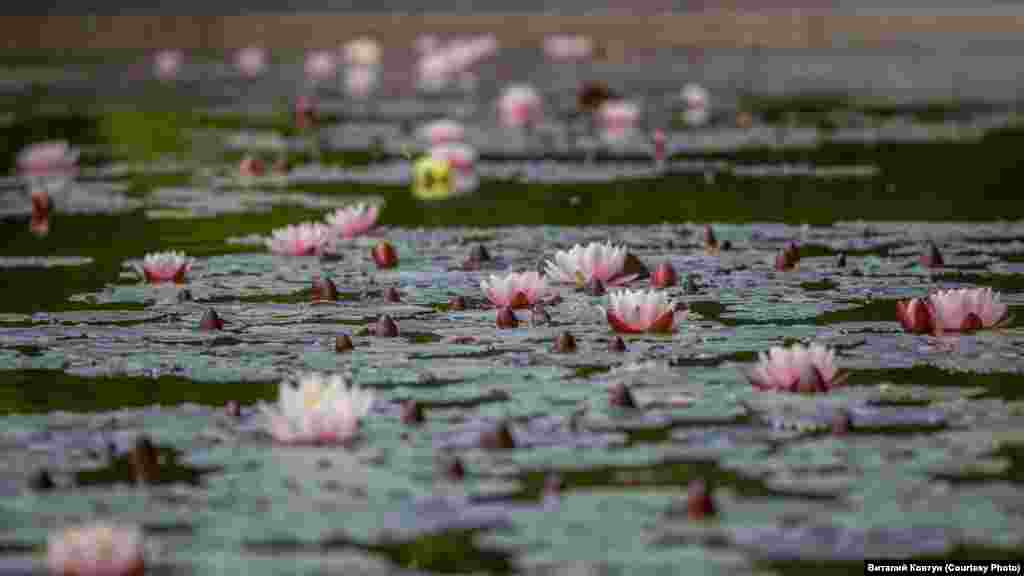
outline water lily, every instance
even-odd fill
[[[834,361],[835,351],[819,344],[813,344],[808,347],[797,344],[789,348],[772,347],[768,353],[760,352],[758,364],[746,373],[748,379],[757,389],[810,394],[828,391],[838,386],[845,380],[846,376],[839,373]]]
[[[598,118],[601,136],[604,141],[610,143],[618,143],[628,139],[633,133],[640,114],[638,105],[633,102],[621,100],[609,100],[600,105],[598,109]]]
[[[19,152],[16,161],[19,173],[24,178],[34,194],[38,191],[45,192],[57,192],[66,186],[76,176],[78,169],[77,164],[79,153],[77,149],[72,149],[66,141],[45,141],[28,146]]]
[[[132,526],[118,526],[100,523],[85,526],[69,528],[61,532],[49,535],[47,551],[47,563],[51,573],[60,576],[141,576],[145,570],[145,552],[142,532],[139,528]]]
[[[554,295],[548,285],[545,277],[534,271],[529,271],[524,273],[512,273],[503,277],[491,274],[489,280],[482,280],[480,284],[481,288],[492,303],[499,307],[506,307],[516,309],[526,308]]]
[[[520,128],[536,123],[540,118],[542,110],[542,101],[535,88],[526,84],[515,84],[506,87],[497,104],[500,122],[505,128]]]
[[[546,261],[546,275],[559,282],[582,285],[594,278],[608,285],[621,285],[635,279],[637,275],[622,275],[628,251],[623,247],[593,242],[585,247],[579,244],[574,245],[569,251],[556,251],[554,262]]]
[[[271,237],[265,241],[268,248],[275,254],[302,256],[317,255],[323,250],[330,236],[330,230],[325,224],[307,222],[296,225],[289,225],[281,229],[274,230]]]
[[[558,34],[545,37],[543,45],[545,55],[550,59],[556,61],[564,61],[581,60],[590,57],[593,52],[593,42],[590,37],[582,35],[576,35]]]
[[[1004,325],[1009,321],[1007,305],[1000,302],[1000,295],[989,288],[964,288],[940,291],[929,296],[926,300],[916,299],[897,302],[897,315],[905,330],[914,333],[964,332]]]
[[[419,131],[420,137],[425,140],[432,146],[462,142],[464,138],[464,129],[463,125],[455,121],[447,119],[441,119],[429,123],[423,126]]]
[[[364,234],[375,226],[379,213],[379,206],[371,204],[359,203],[352,206],[340,208],[325,218],[332,232],[344,238],[352,238]]]
[[[460,194],[474,191],[479,185],[479,179],[476,170],[477,151],[472,147],[465,144],[447,144],[432,147],[429,152],[430,157],[438,161],[447,162],[450,169],[451,179],[450,184],[454,193]]]
[[[664,292],[652,291],[645,292],[641,291],[622,290],[608,294],[610,306],[607,310],[602,309],[606,316],[609,323],[616,332],[625,333],[660,332],[671,332],[673,328],[674,318],[676,308],[674,302],[670,301]]]
[[[184,55],[182,51],[178,50],[161,50],[154,55],[154,73],[156,77],[162,80],[170,80],[176,77],[180,71],[184,61]]]
[[[268,418],[268,430],[275,440],[289,444],[325,444],[345,442],[355,436],[359,428],[360,421],[369,411],[373,401],[372,391],[365,391],[355,385],[349,386],[340,375],[327,376],[313,372],[301,378],[297,386],[288,382],[282,382],[279,388],[278,408],[261,405],[261,410]]]
[[[351,65],[345,69],[345,92],[349,97],[357,99],[365,99],[371,95],[376,88],[379,82],[380,70],[379,66]]]
[[[381,55],[381,49],[379,43],[374,39],[367,37],[362,37],[351,40],[343,46],[343,55],[346,63],[352,66],[363,66],[368,67],[380,65]]]
[[[683,117],[684,123],[690,126],[700,126],[706,124],[710,116],[710,95],[706,89],[698,84],[691,83],[684,86],[679,94],[684,107]]]
[[[194,259],[186,256],[184,252],[169,251],[165,252],[151,253],[145,255],[140,269],[148,283],[156,283],[173,282],[180,283],[184,282],[186,273],[191,269]]]
[[[337,64],[332,53],[328,51],[318,50],[307,54],[305,62],[304,69],[307,79],[314,83],[329,80],[335,76]]]
[[[253,77],[258,76],[264,72],[266,68],[266,53],[264,49],[258,46],[249,46],[238,50],[235,54],[234,63],[237,70],[243,75],[249,77]]]

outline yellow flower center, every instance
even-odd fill
[[[303,394],[304,404],[307,410],[313,410],[319,408],[324,399],[323,389],[320,387],[308,386],[304,389]]]

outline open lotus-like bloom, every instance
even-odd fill
[[[479,179],[476,170],[477,151],[472,147],[465,144],[448,144],[432,147],[429,152],[430,157],[438,161],[446,162],[449,166],[452,178],[451,183],[454,193],[460,194],[474,191],[479,185]]]
[[[378,218],[380,208],[376,205],[368,205],[364,203],[360,203],[339,209],[327,216],[327,222],[332,231],[345,238],[352,238],[363,234],[373,228]]]
[[[307,222],[296,225],[291,225],[272,231],[272,237],[264,241],[272,253],[296,256],[306,256],[319,254],[328,242],[330,235],[330,229],[324,224]]]
[[[558,34],[545,37],[543,46],[545,54],[550,60],[561,61],[581,60],[590,57],[593,51],[593,43],[590,37],[582,35],[574,35]]]
[[[698,84],[690,83],[683,87],[680,94],[680,98],[684,106],[683,117],[684,122],[689,126],[699,126],[707,123],[710,116],[710,96],[707,90]]]
[[[447,144],[462,142],[464,137],[464,127],[460,123],[447,119],[441,119],[429,123],[423,126],[419,132],[420,137],[433,146]]]
[[[606,310],[602,309],[606,316],[609,323],[616,332],[625,333],[659,332],[671,332],[673,328],[675,311],[675,303],[669,300],[663,292],[651,291],[646,292],[638,291],[624,290],[610,293],[609,297],[610,307]]]
[[[819,344],[812,344],[809,348],[798,344],[786,349],[779,347],[772,347],[767,354],[762,351],[757,365],[746,373],[748,379],[757,389],[799,393],[810,393],[827,392],[843,382],[847,376],[840,375],[834,362],[835,352]]]
[[[178,50],[161,50],[154,55],[154,73],[156,77],[162,80],[169,80],[175,78],[179,73],[184,61],[184,55],[182,51]]]
[[[302,378],[297,387],[287,382],[281,382],[278,409],[262,405],[261,409],[268,419],[269,432],[279,442],[294,444],[318,444],[343,442],[351,438],[358,432],[360,419],[368,413],[373,401],[372,391],[365,391],[354,385],[349,387],[340,375],[327,376],[313,373]]]
[[[498,101],[499,118],[502,125],[507,128],[520,128],[534,123],[539,120],[542,109],[542,102],[540,96],[532,86],[524,84],[515,84],[507,87]]]
[[[622,275],[627,253],[626,247],[617,247],[610,244],[591,243],[585,247],[576,243],[569,251],[558,251],[555,255],[555,260],[546,262],[546,275],[559,282],[582,285],[596,278],[606,285],[615,285],[624,284],[636,278],[636,275]]]
[[[242,74],[249,77],[254,77],[263,73],[266,68],[266,53],[263,48],[256,46],[250,46],[238,50],[235,54],[235,68]]]
[[[626,140],[633,134],[640,113],[638,105],[633,102],[621,100],[609,100],[600,105],[598,109],[598,115],[601,137],[605,142],[616,143]]]
[[[179,283],[184,282],[186,273],[191,269],[194,259],[186,256],[184,252],[166,251],[168,252],[151,253],[146,255],[141,266],[141,270],[147,282],[154,283],[174,282]]]
[[[489,280],[482,280],[480,286],[492,303],[499,307],[518,308],[526,308],[554,295],[547,284],[545,277],[533,271],[522,273],[512,273],[504,277],[491,275]]]
[[[897,316],[905,330],[912,333],[925,333],[940,334],[944,332],[964,332],[1001,325],[1008,321],[1007,306],[1000,301],[1000,296],[989,288],[963,289],[937,291],[926,299],[915,299],[897,302]]]
[[[145,569],[145,552],[142,532],[136,527],[122,527],[105,524],[94,524],[87,526],[66,529],[62,532],[50,535],[48,542],[47,561],[51,573],[57,576],[141,576]]]
[[[17,161],[18,170],[25,177],[30,179],[47,178],[55,178],[66,179],[72,177],[77,171],[77,163],[79,152],[71,148],[66,141],[48,141],[34,144],[27,147],[18,154]]]
[[[325,81],[335,77],[337,64],[333,55],[328,51],[321,51],[308,52],[305,62],[304,70],[308,80],[315,82]]]
[[[376,66],[380,64],[381,56],[381,49],[379,43],[371,38],[364,37],[354,39],[345,44],[343,48],[344,59],[346,63],[352,66]]]

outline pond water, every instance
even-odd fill
[[[821,574],[862,573],[862,557],[1010,559],[1024,547],[1024,232],[1019,155],[1024,135],[1011,108],[925,104],[891,106],[820,95],[738,99],[755,122],[737,128],[726,113],[700,129],[667,123],[669,160],[656,167],[645,137],[611,148],[572,144],[570,116],[552,113],[549,142],[499,129],[481,104],[464,118],[479,153],[477,191],[434,202],[410,194],[412,127],[441,115],[458,116],[472,98],[456,95],[354,102],[322,90],[326,120],[313,135],[291,129],[289,113],[251,102],[232,80],[206,81],[216,100],[179,86],[140,81],[137,96],[191,94],[187,105],[108,106],[75,103],[76,85],[45,84],[8,94],[0,182],[2,292],[0,333],[0,574],[45,573],[46,535],[80,522],[109,518],[142,526],[154,574],[426,574]],[[532,322],[530,310],[517,311],[519,326],[502,329],[479,283],[492,275],[532,269],[577,243],[608,242],[625,247],[649,269],[671,262],[681,281],[661,290],[681,305],[673,333],[623,335],[625,350],[610,350],[615,335],[601,310],[609,297],[560,284],[546,322]],[[274,442],[259,404],[276,402],[279,383],[310,371],[338,373],[375,394],[356,440],[343,446],[301,447]],[[1002,328],[938,336],[905,333],[895,303],[940,289],[989,287],[999,292],[1012,317]],[[758,392],[744,374],[772,346],[812,342],[833,347],[847,383],[823,395]],[[315,219],[358,200],[381,205],[379,225],[368,234],[340,242],[324,257],[272,255],[261,241],[275,229]],[[64,138],[81,150],[79,178],[56,193],[45,235],[30,226],[31,203],[13,160],[27,143]],[[177,249],[196,259],[183,284],[147,284],[134,267],[147,253]],[[293,168],[287,176],[246,181],[236,175],[244,155],[287,156]],[[687,493],[695,479],[710,485],[717,513],[697,520],[687,513]],[[385,239],[397,250],[398,266],[379,269],[370,251]],[[783,272],[772,265],[788,241],[800,244],[799,265]],[[331,278],[340,293],[335,301],[313,304],[314,279]],[[926,269],[918,259],[927,240],[939,246],[945,264]],[[636,406],[613,406],[608,391],[627,384]],[[376,336],[374,326],[386,314],[398,325],[398,338]],[[425,421],[405,424],[403,402],[419,404]],[[226,322],[222,330],[198,329],[211,308]],[[711,224],[722,249],[705,250],[705,224]],[[140,477],[138,453],[152,450],[154,462]],[[464,265],[479,245],[492,256],[488,261]],[[571,352],[555,346],[563,331],[576,338]],[[511,448],[492,439],[501,426],[511,435]],[[350,336],[352,350],[335,349],[340,335]],[[842,412],[850,430],[833,430]],[[630,287],[648,289],[647,275]],[[450,473],[457,457],[465,474]]]

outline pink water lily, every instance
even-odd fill
[[[994,327],[1008,322],[1008,307],[1000,301],[1000,295],[989,288],[964,288],[936,292],[928,297],[928,301],[933,317],[935,332],[962,332]]]
[[[337,64],[333,54],[328,51],[319,50],[307,53],[304,69],[307,79],[313,82],[325,81],[335,77]]]
[[[350,65],[345,70],[345,90],[347,95],[353,98],[360,99],[364,99],[370,96],[377,87],[379,80],[380,69],[378,66]]]
[[[664,292],[650,291],[646,292],[640,291],[623,290],[609,293],[609,308],[602,310],[612,328],[618,333],[639,333],[646,332],[663,333],[672,332],[674,323],[676,308],[675,303],[669,300]]]
[[[817,343],[807,347],[797,344],[787,349],[780,347],[772,347],[768,353],[760,352],[758,364],[744,374],[756,389],[810,394],[827,392],[843,383],[847,376],[840,374],[835,364],[835,352]]]
[[[379,213],[379,206],[363,203],[359,203],[354,205],[339,209],[327,216],[327,222],[332,232],[344,238],[352,238],[364,234],[375,226]]]
[[[187,272],[191,269],[195,259],[186,256],[184,252],[169,251],[146,254],[140,268],[147,282],[152,283],[161,283],[170,282],[183,283]]]
[[[582,35],[576,35],[558,34],[545,37],[543,46],[546,57],[555,61],[564,61],[581,60],[590,57],[593,51],[593,42],[590,37]]]
[[[318,255],[325,248],[330,236],[330,229],[324,224],[307,222],[296,225],[291,225],[273,231],[271,237],[264,242],[273,253],[285,255],[300,256]]]
[[[47,551],[47,562],[50,572],[56,576],[141,576],[145,571],[145,551],[142,531],[135,526],[117,526],[101,523],[86,526],[71,528],[49,536]]]
[[[526,308],[554,296],[554,292],[549,288],[545,277],[534,271],[522,273],[512,273],[503,277],[491,275],[489,280],[482,280],[480,286],[491,302],[500,308],[505,307],[516,309]]]
[[[47,141],[30,145],[22,150],[17,156],[17,164],[19,172],[26,177],[66,177],[73,176],[77,171],[78,151],[71,148],[66,141]]]
[[[637,275],[622,275],[627,253],[626,248],[603,243],[591,243],[585,247],[579,244],[574,245],[569,251],[557,251],[553,262],[549,260],[546,263],[546,275],[556,281],[581,285],[596,278],[606,285],[620,285],[632,281]]]
[[[448,144],[432,147],[429,151],[429,156],[435,160],[446,162],[449,166],[454,177],[453,181],[456,194],[474,191],[479,185],[479,179],[476,169],[477,151],[472,147],[465,144]]]
[[[423,126],[419,131],[420,137],[427,141],[432,146],[462,142],[464,138],[464,128],[462,124],[448,119],[441,119],[429,123]]]
[[[184,53],[179,50],[168,49],[157,52],[154,57],[154,73],[156,77],[162,80],[169,80],[175,78],[179,73],[184,61]]]
[[[501,125],[507,128],[521,128],[536,123],[540,118],[542,111],[542,101],[536,89],[529,85],[523,84],[516,84],[507,86],[497,104]]]
[[[616,143],[628,139],[633,133],[640,114],[639,106],[633,102],[621,100],[607,100],[598,109],[598,118],[602,139],[610,143]]]
[[[706,89],[699,84],[691,83],[683,87],[680,94],[680,98],[684,107],[683,118],[685,123],[690,126],[699,126],[707,123],[710,117],[710,95]]]
[[[354,437],[358,431],[361,419],[369,412],[373,402],[373,392],[361,389],[355,385],[349,386],[340,375],[327,376],[313,373],[301,378],[297,385],[286,382],[280,383],[278,407],[260,405],[261,410],[267,419],[268,430],[274,439],[284,444],[331,444],[344,442]]]
[[[234,63],[237,70],[243,75],[249,77],[253,77],[258,76],[264,72],[266,68],[266,53],[264,49],[258,46],[249,46],[238,50],[235,54],[235,58]]]

